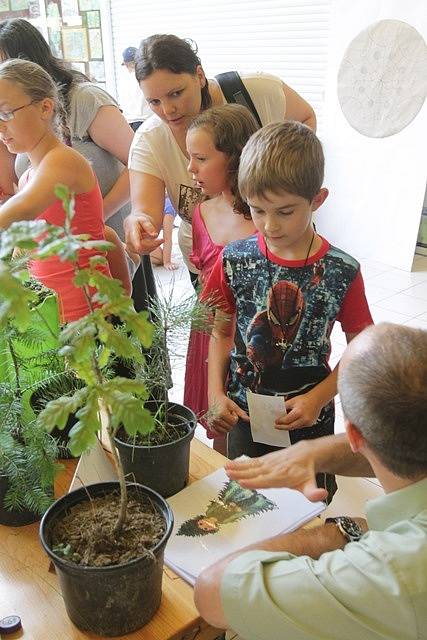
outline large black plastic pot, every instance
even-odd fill
[[[0,475],[0,525],[16,527],[31,524],[41,519],[41,515],[28,510],[7,510],[4,506],[4,499],[9,487],[9,481],[7,475]]]
[[[169,403],[168,414],[186,428],[186,434],[179,439],[165,444],[150,446],[143,446],[131,443],[127,443],[120,439],[120,433],[116,436],[115,441],[127,478],[152,488],[165,498],[172,496],[184,488],[188,482],[190,457],[190,446],[197,423],[196,415],[187,407],[174,403]],[[150,401],[144,405],[151,411]]]
[[[132,560],[124,564],[102,567],[92,567],[76,565],[55,554],[51,548],[51,532],[56,521],[75,505],[88,499],[88,494],[92,497],[103,496],[119,489],[118,482],[105,482],[82,487],[62,497],[53,504],[45,514],[40,525],[40,536],[43,547],[55,565],[68,615],[74,624],[82,630],[109,637],[118,636],[137,630],[150,621],[160,605],[161,595],[164,549],[173,527],[173,514],[165,500],[151,489],[135,484],[127,484],[129,495],[145,494],[164,517],[166,522],[166,530],[162,539],[152,550],[154,558],[143,558]]]

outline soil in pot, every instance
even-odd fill
[[[78,628],[106,637],[120,636],[140,628],[150,620],[160,606],[164,548],[173,528],[173,515],[167,503],[156,493],[139,485],[128,485],[129,501],[127,518],[123,529],[116,538],[113,531],[119,506],[118,483],[98,483],[72,492],[55,502],[45,515],[40,526],[40,536],[43,547],[55,564],[68,614]]]
[[[79,565],[99,567],[120,564],[142,556],[151,557],[150,549],[156,546],[164,536],[166,524],[163,517],[155,508],[148,498],[143,496],[139,499],[129,498],[126,523],[118,539],[113,532],[119,509],[119,494],[110,494],[86,501],[72,507],[67,515],[56,523],[52,530],[51,538],[52,548],[54,552]]]
[[[138,436],[132,437],[128,436],[123,429],[119,429],[115,441],[128,479],[150,487],[166,498],[175,494],[184,488],[188,482],[190,455],[190,446],[197,423],[194,413],[186,407],[171,402],[168,407],[168,427],[157,427],[150,435],[142,437]],[[145,406],[155,415],[159,415],[155,408],[146,402]]]

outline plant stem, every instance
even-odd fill
[[[38,310],[38,307],[35,307],[34,309],[36,313],[42,321],[50,334],[56,341],[57,337],[57,336],[53,330],[52,330],[47,321],[44,317],[42,313],[41,315],[39,308]]]
[[[127,494],[127,489],[123,466],[115,448],[114,437],[110,408],[106,404],[107,424],[107,433],[110,445],[111,453],[119,479],[120,491],[120,507],[118,517],[114,527],[114,533],[116,537],[119,534],[123,526],[126,519],[128,497]],[[99,385],[102,385],[105,381],[95,351],[92,355],[92,364],[95,375]],[[82,288],[91,314],[93,311],[92,300],[87,285]]]
[[[11,338],[7,338],[7,341],[9,349],[11,355],[14,368],[15,377],[16,383],[16,389],[17,395],[21,396],[21,390],[19,374],[19,365],[16,353],[15,352]]]
[[[168,426],[168,397],[167,378],[166,373],[169,367],[167,345],[167,334],[168,328],[167,321],[166,319],[164,323],[163,340],[163,346],[164,368],[165,373],[164,380],[164,385],[163,389],[164,395],[163,402],[164,400],[164,429],[166,430]]]
[[[128,497],[127,494],[127,487],[123,467],[122,465],[116,449],[113,435],[114,435],[112,426],[110,409],[106,406],[107,420],[107,432],[112,455],[118,475],[120,487],[120,508],[118,517],[114,527],[114,533],[116,537],[120,533],[126,519]]]

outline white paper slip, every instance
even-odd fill
[[[279,447],[287,447],[291,444],[288,430],[279,430],[275,428],[275,420],[286,412],[283,396],[269,396],[260,394],[256,394],[247,389],[247,400],[253,441]]]

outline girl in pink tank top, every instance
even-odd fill
[[[241,151],[249,138],[258,128],[256,121],[252,115],[245,107],[235,104],[229,104],[212,108],[198,115],[190,126],[187,135],[187,148],[190,158],[189,169],[204,195],[212,197],[196,207],[192,220],[193,249],[189,259],[200,272],[199,278],[201,286],[206,281],[221,250],[229,242],[251,236],[255,231],[247,204],[242,201],[237,187],[237,175]],[[185,373],[184,404],[200,416],[208,410],[208,387],[207,362],[210,337],[206,334],[192,330],[190,336]],[[211,431],[202,417],[201,422],[207,429],[207,436],[214,439],[214,448],[222,453],[226,453],[225,437]]]
[[[0,230],[6,228],[15,221],[39,219],[60,226],[64,224],[65,214],[61,203],[54,194],[56,184],[66,185],[75,195],[75,214],[71,224],[73,233],[86,233],[96,240],[105,239],[102,198],[96,178],[89,163],[77,152],[62,142],[60,129],[62,109],[56,85],[49,75],[35,63],[14,59],[0,64],[0,139],[11,153],[27,153],[32,167],[20,180],[18,193],[0,206]],[[65,322],[76,320],[88,313],[89,309],[82,290],[73,284],[74,268],[70,262],[61,262],[56,256],[43,261],[30,261],[30,273],[57,293],[61,320]],[[85,250],[79,253],[79,267],[88,267],[90,257],[97,255],[96,251]],[[108,265],[99,265],[99,269],[107,275],[111,275]]]

